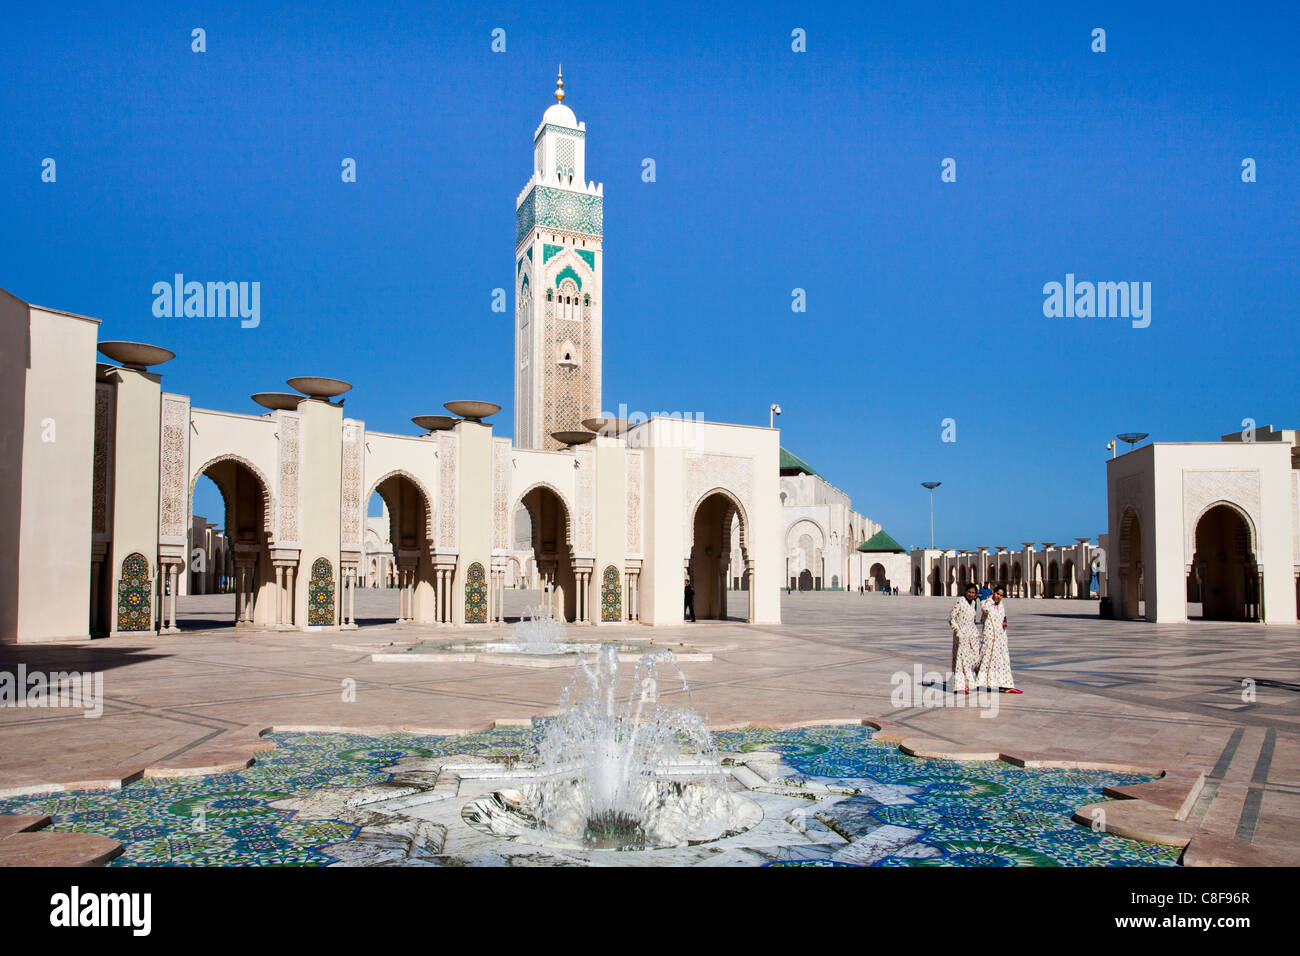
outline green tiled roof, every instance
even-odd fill
[[[807,474],[820,477],[818,473],[808,464],[782,447],[780,451],[779,467],[781,472],[784,473],[788,470],[793,471],[798,471]]]
[[[858,546],[856,550],[860,552],[891,552],[904,553],[905,551],[894,539],[882,530]]]

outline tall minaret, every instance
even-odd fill
[[[585,126],[564,103],[562,71],[557,79],[556,103],[547,109],[534,136],[534,172],[516,202],[515,446],[520,448],[553,449],[560,447],[550,436],[553,431],[582,429],[581,421],[601,415],[602,269],[603,185],[585,182]]]

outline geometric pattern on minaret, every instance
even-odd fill
[[[553,449],[560,447],[550,436],[553,431],[582,429],[582,420],[601,416],[601,393],[603,185],[585,181],[585,126],[564,103],[562,71],[557,79],[556,103],[547,109],[535,133],[533,172],[516,203],[515,351],[515,445],[520,448]]]

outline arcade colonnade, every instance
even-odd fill
[[[570,621],[598,626],[630,621],[662,626],[682,622],[682,568],[697,579],[726,581],[730,522],[740,519],[747,573],[757,583],[739,617],[757,623],[779,623],[780,509],[777,491],[778,432],[770,429],[654,418],[620,435],[557,451],[518,449],[482,422],[468,420],[426,435],[372,432],[328,398],[303,396],[285,408],[250,414],[194,408],[187,396],[163,391],[162,376],[146,368],[95,363],[95,320],[68,317],[77,338],[62,331],[63,349],[35,350],[32,375],[79,398],[62,406],[58,450],[64,472],[85,474],[84,493],[53,501],[32,495],[35,477],[21,483],[24,517],[47,530],[43,545],[82,558],[45,576],[20,546],[10,556],[32,596],[15,603],[43,608],[21,631],[13,619],[1,640],[38,641],[176,630],[176,598],[197,546],[190,538],[194,482],[204,473],[215,482],[225,503],[225,534],[233,586],[230,611],[238,627],[335,629],[355,627],[354,587],[364,576],[366,505],[373,490],[385,499],[403,622],[456,626],[501,622],[508,568],[518,561],[513,516],[518,507],[541,502],[553,518],[548,536],[534,545],[553,609]],[[65,377],[84,383],[80,393],[65,388]]]
[[[1021,542],[1019,549],[986,546],[971,550],[918,549],[911,553],[911,594],[958,597],[970,582],[982,587],[1005,586],[1009,597],[1087,599],[1091,596],[1106,597],[1105,538],[1104,534],[1094,546],[1089,538],[1076,538],[1074,544],[1062,545],[1047,541],[1038,549],[1033,542]],[[1095,565],[1098,571],[1100,593],[1090,585]]]

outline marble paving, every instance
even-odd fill
[[[1300,626],[1194,622],[1172,626],[1099,620],[1095,602],[1064,600],[1009,601],[1011,658],[1022,697],[1001,696],[997,716],[985,719],[977,709],[897,703],[895,674],[947,670],[949,599],[821,593],[783,597],[783,625],[752,627],[717,621],[654,629],[630,625],[599,628],[602,636],[695,647],[714,656],[709,663],[684,663],[693,705],[716,728],[882,717],[930,739],[971,747],[1083,755],[1144,766],[1192,768],[1206,773],[1206,783],[1187,821],[1209,834],[1300,855]],[[429,668],[374,662],[369,653],[332,646],[452,636],[437,628],[395,624],[396,594],[382,591],[358,594],[359,630],[345,633],[239,630],[223,625],[233,605],[225,595],[181,599],[182,634],[73,644],[0,647],[0,670],[97,671],[104,673],[104,716],[88,720],[77,710],[0,707],[0,795],[55,786],[118,786],[152,768],[192,768],[227,762],[263,729],[315,728],[403,730],[422,736],[489,729],[553,713],[569,674],[566,669],[532,669],[470,663]],[[536,594],[508,592],[507,614],[537,602]],[[505,631],[479,628],[474,638],[492,640]]]

